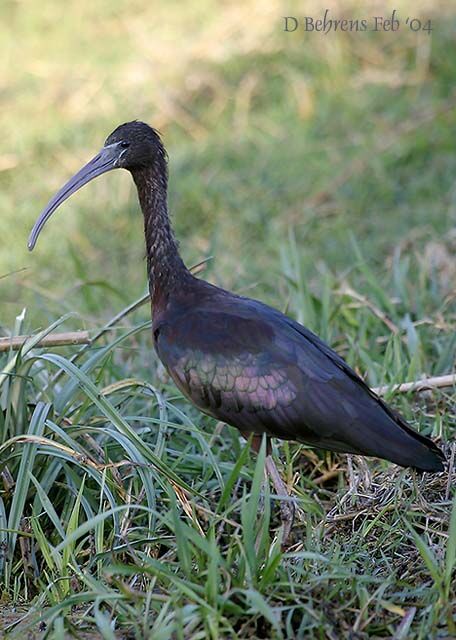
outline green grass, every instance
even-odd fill
[[[276,443],[275,455],[299,508],[290,547],[281,551],[278,502],[263,482],[262,454],[254,456],[234,429],[218,425],[185,403],[153,355],[148,304],[129,308],[146,290],[142,225],[130,177],[113,173],[97,181],[68,202],[47,227],[33,255],[26,252],[26,237],[34,219],[55,189],[95,152],[115,124],[137,116],[161,128],[170,156],[170,200],[182,252],[189,265],[209,257],[203,276],[218,284],[272,303],[316,331],[374,386],[454,371],[456,344],[456,210],[454,132],[456,126],[454,16],[446,6],[428,8],[435,24],[432,39],[409,33],[305,36],[280,32],[282,9],[260,12],[253,1],[221,8],[215,3],[152,7],[143,3],[77,3],[66,8],[47,0],[36,11],[11,1],[2,6],[2,89],[0,173],[2,248],[0,254],[1,334],[35,334],[19,354],[0,353],[0,630],[13,637],[31,631],[35,637],[172,638],[444,638],[456,635],[456,540],[455,473],[419,476],[383,462],[313,451],[292,443]],[[454,388],[387,398],[415,427],[454,454]],[[87,328],[94,337],[119,314],[119,320],[89,346],[46,351],[35,346],[41,331]],[[341,14],[361,14],[362,6],[347,2]],[[416,12],[408,2],[397,3],[403,15]],[[321,11],[309,4],[307,14]]]

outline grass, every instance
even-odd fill
[[[279,465],[299,508],[290,548],[281,550],[278,502],[263,482],[263,451],[255,458],[234,429],[217,424],[188,405],[167,378],[152,351],[140,219],[128,176],[108,175],[71,200],[49,226],[32,256],[26,255],[26,235],[36,215],[51,193],[96,150],[116,123],[137,116],[161,127],[170,153],[171,203],[184,257],[190,265],[207,258],[203,277],[281,308],[329,341],[373,386],[452,372],[456,358],[454,134],[456,116],[453,80],[456,69],[452,15],[445,5],[421,8],[434,19],[434,34],[338,34],[312,38],[280,32],[280,6],[259,12],[255,3],[147,7],[141,3],[78,3],[65,8],[49,0],[37,12],[13,1],[2,6],[2,44],[9,59],[20,60],[19,68],[2,67],[5,109],[0,113],[6,151],[0,154],[2,237],[0,330],[3,335],[35,334],[20,352],[0,355],[0,633],[38,637],[169,638],[444,638],[456,635],[454,444],[454,388],[387,398],[417,429],[438,441],[450,457],[450,473],[420,476],[384,462],[339,456],[290,443],[275,443]],[[90,347],[43,350],[34,346],[44,332],[85,328],[96,338]],[[340,13],[361,13],[360,5],[346,2]],[[399,12],[415,12],[407,2],[398,2]],[[309,3],[306,11],[316,15],[321,9]],[[177,51],[169,32],[183,44]]]

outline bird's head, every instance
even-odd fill
[[[114,157],[114,166],[111,168],[123,168],[131,171],[147,167],[153,165],[156,157],[164,155],[164,149],[159,135],[157,131],[145,123],[140,121],[133,121],[121,125],[114,130],[108,137],[105,142],[103,149],[111,149]]]
[[[117,168],[122,168],[132,172],[153,166],[158,158],[166,165],[166,153],[156,130],[143,122],[137,121],[132,121],[119,126],[109,135],[99,153],[75,174],[51,199],[35,223],[28,240],[28,250],[33,250],[39,235],[47,221],[58,207],[67,199],[84,185],[100,175]]]

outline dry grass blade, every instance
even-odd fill
[[[343,285],[337,293],[344,296],[348,296],[352,298],[364,306],[370,309],[374,315],[380,319],[388,328],[393,334],[399,334],[399,329],[388,317],[385,313],[370,301],[367,297],[360,294],[347,284]]]
[[[171,481],[170,483],[176,495],[176,497],[186,515],[193,521],[199,532],[203,538],[205,535],[204,530],[203,530],[199,521],[192,507],[192,503],[187,497],[184,491],[177,485]]]
[[[88,331],[77,331],[75,332],[67,332],[51,334],[43,337],[35,346],[35,348],[46,348],[64,346],[72,346],[82,344],[90,344],[91,340]],[[15,351],[20,349],[32,336],[28,335],[0,338],[0,352],[12,350]]]
[[[374,393],[381,396],[387,393],[392,392],[406,393],[411,391],[418,392],[439,388],[448,388],[456,386],[456,374],[447,374],[447,375],[424,378],[414,381],[407,382],[396,385],[384,385],[379,387],[373,388]]]
[[[66,454],[77,462],[91,467],[94,469],[102,469],[110,465],[99,465],[87,456],[80,453],[67,446],[40,435],[28,434],[30,435],[22,435],[11,438],[0,446],[0,454],[17,444],[25,444],[46,446]]]

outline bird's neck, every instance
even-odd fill
[[[132,171],[134,181],[137,187],[139,200],[144,216],[144,226],[147,256],[147,267],[151,299],[153,308],[158,308],[166,305],[170,295],[192,277],[182,261],[169,219],[167,203],[167,169],[165,157],[159,157],[153,166]]]

